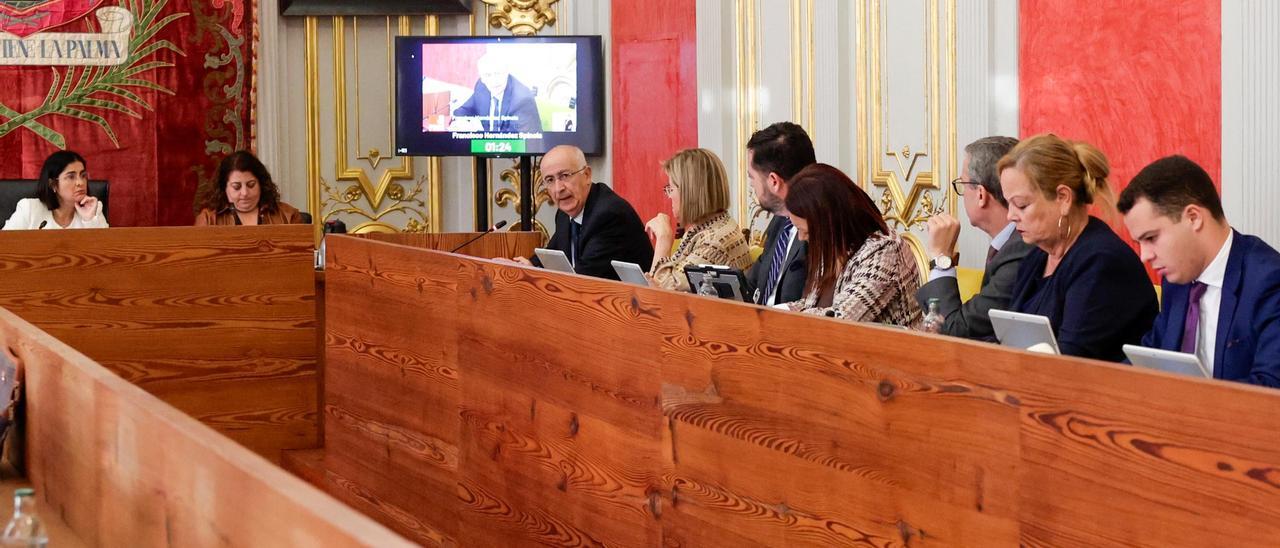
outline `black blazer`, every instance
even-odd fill
[[[1101,220],[1091,217],[1080,236],[1065,255],[1052,276],[1045,278],[1043,274],[1049,255],[1040,248],[1032,249],[1021,263],[1010,308],[1015,311],[1046,316],[1050,320],[1062,354],[1119,362],[1124,360],[1123,344],[1140,344],[1144,335],[1150,330],[1159,310],[1153,284],[1136,253]]]
[[[499,132],[525,132],[532,133],[541,131],[541,121],[535,97],[531,89],[509,75],[500,106],[499,116],[515,116],[516,120],[498,120],[493,130]],[[490,110],[491,92],[482,81],[477,80],[473,93],[467,101],[454,111],[454,116],[488,116]],[[488,121],[482,121],[482,127],[487,130],[491,127]]]
[[[945,318],[941,333],[961,337],[994,340],[994,332],[988,313],[990,309],[1008,309],[1022,259],[1034,248],[1022,240],[1018,233],[1014,232],[992,259],[986,264],[980,292],[962,305],[957,277],[945,277],[930,281],[918,290],[916,297],[923,311],[927,312],[929,298],[939,298],[939,313]]]
[[[803,298],[807,272],[807,242],[796,239],[784,261],[782,278],[775,288],[777,295],[775,304],[797,301]],[[767,228],[763,252],[754,264],[745,273],[748,285],[747,290],[757,304],[766,304],[768,296],[762,294],[769,277],[774,245],[778,238],[783,221],[783,217],[775,215]],[[758,289],[761,294],[756,295]]]
[[[612,260],[635,263],[646,271],[652,263],[654,250],[638,215],[629,203],[602,183],[592,183],[584,210],[578,250],[571,254],[570,217],[562,211],[556,211],[555,231],[546,248],[560,250],[568,256],[576,256],[575,272],[583,275],[617,280],[618,276],[611,264]],[[535,255],[531,260],[537,267],[542,265]]]

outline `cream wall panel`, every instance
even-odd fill
[[[792,120],[806,127],[814,139],[819,160],[844,169],[880,199],[886,186],[872,186],[871,164],[878,163],[881,173],[897,168],[897,157],[907,158],[897,177],[903,200],[911,194],[909,184],[923,171],[933,210],[952,210],[945,184],[958,170],[961,132],[967,140],[988,134],[1016,132],[1016,0],[698,0],[699,144],[720,154],[732,172],[736,217],[754,219],[753,228],[760,229],[768,216],[753,217],[757,210],[745,179],[744,145],[751,132],[778,120]],[[873,68],[879,68],[879,102],[874,104],[869,79]],[[923,232],[919,206],[907,221],[918,236]],[[971,36],[965,48],[950,49],[955,36]],[[910,158],[901,155],[905,146],[911,156],[925,151],[909,174]],[[866,50],[861,64],[858,57],[860,37],[868,50],[876,46],[876,56]],[[870,127],[877,129],[880,150],[873,151]],[[878,35],[868,35],[874,18]],[[861,114],[858,109],[860,92],[865,95]],[[879,117],[873,121],[870,114],[878,108]],[[977,237],[969,247],[977,250]]]
[[[965,145],[979,138],[993,135],[1018,136],[1017,41],[1017,0],[958,0],[957,7],[957,140],[958,151],[955,169],[958,175]],[[962,267],[982,268],[989,243],[989,236],[969,225],[962,205],[957,209],[962,225],[959,246]]]
[[[1222,158],[1221,183],[1225,211],[1232,225],[1241,231],[1259,236],[1275,247],[1280,245],[1280,217],[1275,213],[1280,199],[1280,187],[1277,183],[1277,175],[1280,171],[1280,155],[1275,154],[1280,145],[1280,3],[1272,0],[1224,0],[1222,16]]]

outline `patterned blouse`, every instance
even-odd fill
[[[656,286],[671,290],[688,291],[690,286],[684,273],[684,266],[691,264],[706,264],[723,265],[745,270],[750,264],[749,248],[746,239],[737,225],[726,213],[722,212],[706,222],[687,228],[679,245],[670,257],[659,260],[650,273],[654,280]]]
[[[790,304],[791,309],[818,315],[827,315],[852,321],[881,323],[916,328],[922,320],[922,313],[914,297],[920,285],[918,267],[908,243],[899,236],[877,233],[868,238],[848,262],[836,282],[832,306],[820,308],[818,292],[810,293],[804,300]]]

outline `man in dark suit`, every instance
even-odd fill
[[[541,121],[534,94],[530,89],[510,74],[505,60],[490,53],[480,58],[477,64],[480,76],[475,85],[474,92],[466,102],[454,111],[453,116],[473,116],[480,117],[480,125],[485,130],[495,132],[522,132],[533,133],[541,131]]]
[[[1198,165],[1181,155],[1159,159],[1140,171],[1121,195],[1118,204],[1127,228],[1139,245],[1141,256],[1162,279],[1162,308],[1151,330],[1142,340],[1144,346],[1196,354],[1215,378],[1280,388],[1280,253],[1258,238],[1234,231],[1226,220],[1221,202],[1210,176]]]
[[[591,177],[592,172],[581,149],[570,145],[561,145],[550,150],[543,156],[540,165],[544,185],[559,210],[556,214],[555,231],[546,248],[563,251],[579,274],[617,280],[617,275],[610,262],[615,260],[643,265],[651,264],[654,251],[639,216],[628,202],[602,183],[593,183]],[[537,258],[515,257],[514,261],[524,264],[542,267]]]
[[[805,242],[796,238],[796,230],[787,215],[784,204],[789,188],[788,181],[803,168],[816,162],[812,141],[802,127],[790,122],[779,122],[753,133],[747,144],[747,175],[760,206],[775,215],[766,230],[763,255],[746,271],[748,290],[756,303],[769,306],[800,300],[803,296],[807,273],[806,264],[807,247]]]
[[[929,298],[938,298],[938,311],[945,318],[941,332],[953,336],[991,340],[995,335],[987,312],[992,309],[1007,309],[1022,258],[1033,248],[1016,232],[1014,223],[1008,221],[1008,204],[1003,195],[995,167],[997,162],[1019,142],[1014,138],[997,136],[982,138],[966,146],[960,177],[950,184],[960,196],[970,223],[993,238],[986,256],[984,275],[980,292],[966,303],[961,301],[955,265],[957,261],[956,248],[960,227],[956,219],[946,214],[935,215],[928,220],[928,253],[931,258],[929,281],[918,290],[916,297],[922,309],[927,311]]]

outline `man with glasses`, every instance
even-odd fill
[[[939,312],[945,319],[941,333],[962,337],[989,339],[995,337],[988,314],[991,309],[1006,309],[1009,303],[1021,260],[1033,247],[1023,241],[1007,218],[1008,204],[1003,195],[995,168],[998,161],[1018,143],[1017,139],[996,136],[983,138],[967,145],[960,176],[951,182],[952,189],[960,196],[970,223],[993,238],[986,256],[985,270],[980,292],[967,302],[961,303],[956,270],[957,254],[956,248],[960,227],[956,218],[941,213],[930,218],[927,225],[928,239],[927,250],[931,258],[929,281],[918,290],[917,299],[923,309],[927,309],[929,299],[936,298],[939,302]]]
[[[592,183],[592,172],[581,149],[570,145],[561,145],[552,149],[543,156],[540,165],[543,185],[559,210],[556,214],[555,232],[546,247],[564,252],[577,273],[600,278],[619,279],[610,262],[616,260],[646,266],[652,263],[653,249],[639,216],[628,202],[616,194],[605,183]],[[537,258],[515,257],[514,261],[523,264],[542,267]]]

